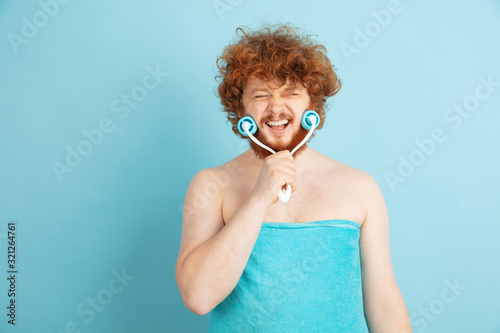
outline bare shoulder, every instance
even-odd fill
[[[230,178],[233,176],[239,175],[243,172],[242,165],[243,161],[238,157],[228,161],[218,166],[202,169],[196,173],[193,178],[192,182],[199,183],[203,183],[200,185],[209,184],[206,186],[212,186],[216,185],[220,188],[224,188],[229,182]]]
[[[218,180],[226,185],[229,183],[230,179],[236,176],[242,175],[244,171],[243,168],[245,162],[241,155],[216,167],[210,168],[210,172],[211,172],[213,177],[214,175]]]
[[[361,180],[362,181],[366,179],[372,177],[368,173],[360,169],[351,166],[341,162],[321,153],[316,152],[317,156],[317,160],[316,164],[322,165],[326,167],[328,172],[332,172],[338,174],[344,178],[348,177],[346,178],[349,182],[357,180]]]
[[[367,198],[380,190],[375,179],[367,172],[336,160],[320,153],[319,152],[322,163],[326,168],[325,170],[328,174],[336,183],[352,189],[361,197]]]
[[[235,158],[224,163],[218,166],[202,169],[195,174],[190,183],[188,189],[188,193],[194,204],[206,206],[210,205],[217,209],[220,213],[224,196],[224,195],[230,184],[232,185],[239,182],[237,180],[239,176],[243,174],[242,162],[241,159]]]
[[[190,251],[219,232],[224,227],[222,212],[223,192],[231,180],[233,175],[239,172],[238,165],[230,161],[219,166],[212,167],[199,170],[192,178],[187,189],[183,209],[183,223],[181,243],[181,253],[180,258],[184,258]]]
[[[217,171],[217,167],[207,168],[199,170],[192,178],[187,189],[184,202],[183,217],[184,222],[195,220],[209,212],[214,214],[218,211],[216,206],[220,204],[221,198],[221,192],[215,182]]]

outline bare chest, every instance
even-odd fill
[[[265,214],[263,222],[286,222],[299,223],[325,220],[344,219],[353,221],[362,224],[365,217],[365,208],[360,197],[360,193],[356,191],[356,187],[351,185],[348,179],[344,179],[326,174],[321,176],[308,179],[298,180],[298,187],[296,191],[292,193],[290,200],[286,203],[277,202],[269,206]],[[243,177],[238,177],[233,179],[223,191],[222,212],[224,222],[229,221],[234,213],[243,202],[249,197],[256,183],[256,179],[246,179]]]

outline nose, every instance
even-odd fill
[[[276,115],[277,114],[282,113],[285,109],[285,103],[284,99],[280,96],[276,97],[277,96],[272,96],[269,100],[268,111]]]

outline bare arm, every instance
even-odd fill
[[[209,312],[224,299],[233,290],[242,274],[260,231],[267,205],[253,197],[251,197],[239,207],[230,220],[224,225],[221,214],[221,197],[219,192],[216,197],[210,199],[205,195],[206,204],[201,208],[183,215],[183,229],[180,252],[176,267],[176,279],[184,302],[187,308],[196,314],[203,315]],[[185,207],[197,207],[196,201],[201,193],[202,186],[211,181],[210,173],[216,172],[208,168],[198,173],[191,182],[186,194]]]
[[[363,191],[367,199],[366,204],[367,208],[365,220],[361,228],[360,245],[363,294],[365,315],[370,333],[411,333],[412,329],[407,309],[396,282],[391,262],[389,242],[389,220],[386,205],[381,192],[375,180],[369,174],[363,173]]]
[[[225,226],[222,217],[222,190],[215,180],[218,172],[216,168],[203,170],[196,174],[188,188],[184,205],[181,245],[176,266],[176,279],[184,302],[187,308],[196,314],[204,315],[210,311],[227,297],[237,284],[245,268],[260,231],[267,208],[278,200],[278,192],[285,180],[292,186],[292,192],[296,189],[296,176],[295,163],[289,151],[285,150],[267,157],[264,162],[254,189],[248,197],[239,207]],[[210,188],[210,195],[204,195],[203,190]],[[189,212],[185,207],[190,207]]]

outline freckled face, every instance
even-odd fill
[[[247,81],[242,98],[242,102],[246,113],[239,116],[251,115],[257,123],[258,129],[254,136],[261,142],[275,151],[287,150],[292,151],[302,140],[309,132],[301,127],[301,118],[304,111],[312,108],[309,95],[306,88],[299,82],[294,88],[289,79],[283,86],[278,89],[279,81],[266,82],[254,77],[250,77]],[[256,156],[262,159],[272,154],[249,139],[250,144]],[[296,157],[307,147],[305,143],[292,155]]]

